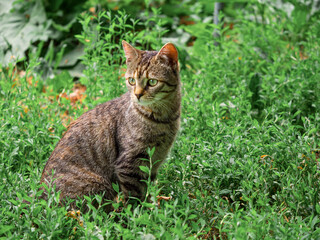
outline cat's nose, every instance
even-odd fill
[[[137,93],[139,94],[135,94],[138,100],[142,97],[140,96],[143,96],[143,94],[141,93]]]

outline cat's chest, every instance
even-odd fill
[[[176,133],[176,131],[172,125],[170,124],[155,124],[143,122],[134,122],[136,123],[127,124],[127,126],[123,129],[122,134],[122,135],[126,135],[125,136],[126,141],[129,141],[134,142],[139,145],[141,144],[148,145],[155,145],[155,147],[173,141],[173,139]]]
[[[148,121],[144,119],[138,117],[131,121],[126,121],[126,123],[122,123],[119,134],[121,137],[121,145],[126,149],[130,148],[134,148],[138,151],[144,151],[148,148],[152,148],[155,147],[157,155],[162,155],[161,152],[167,155],[167,149],[169,150],[175,138],[176,134],[178,130],[178,122],[174,122],[169,124],[165,124]]]

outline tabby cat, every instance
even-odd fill
[[[144,181],[149,177],[138,167],[147,163],[140,158],[149,158],[146,149],[156,147],[152,159],[154,165],[152,169],[151,180],[155,179],[159,167],[166,157],[176,137],[180,123],[180,105],[181,101],[178,59],[178,52],[172,43],[165,44],[160,51],[143,51],[136,49],[123,40],[122,44],[125,52],[127,68],[125,76],[128,92],[120,97],[102,104],[84,114],[69,126],[67,131],[57,145],[46,164],[41,177],[41,183],[47,184],[52,183],[56,185],[56,190],[61,191],[60,199],[70,198],[75,199],[87,195],[101,194],[104,200],[113,200],[117,194],[113,188],[112,183],[119,184],[120,189],[123,193],[125,202],[130,196],[144,200],[146,192],[146,185]],[[41,197],[46,198],[47,193],[45,191]]]

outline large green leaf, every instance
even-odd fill
[[[45,11],[41,0],[36,0],[33,4],[33,6],[27,10],[22,12],[17,11],[17,9],[11,9],[12,12],[3,14],[0,17],[0,56],[4,56],[0,59],[0,63],[6,65],[11,61],[15,61],[15,59],[21,58],[25,56],[25,51],[30,47],[33,42],[39,41],[47,41],[50,35],[51,39],[52,31],[50,28],[52,24],[52,21],[47,19]]]
[[[4,0],[0,0],[0,15],[2,15],[2,14],[10,12],[10,10],[12,7],[13,1]]]

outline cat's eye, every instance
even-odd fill
[[[159,80],[151,79],[148,81],[149,86],[153,86],[152,87],[157,85],[158,81]]]
[[[128,81],[130,85],[135,85],[135,79],[133,78],[129,78]]]

